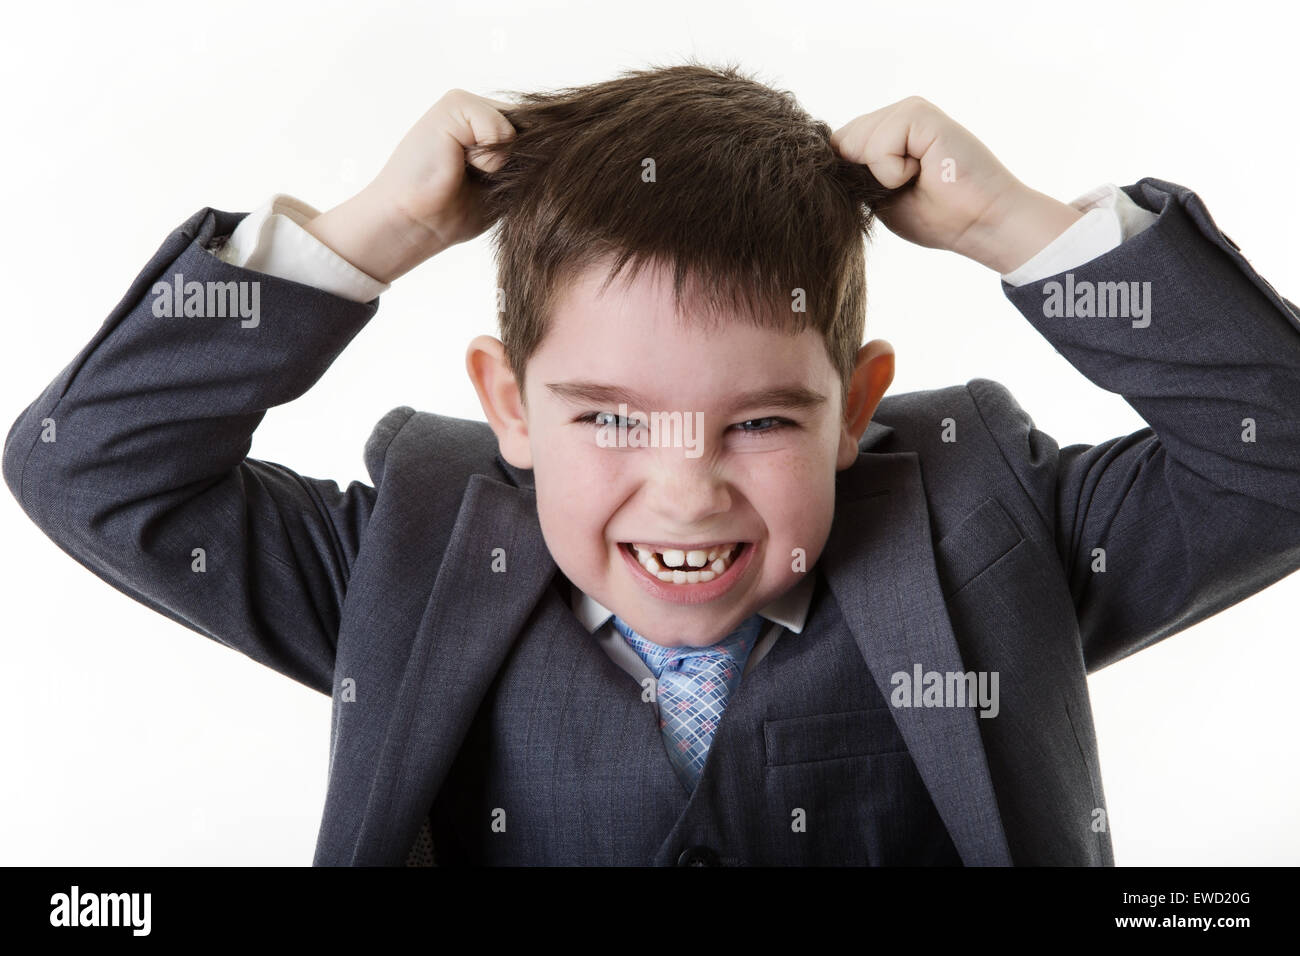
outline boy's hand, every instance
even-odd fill
[[[368,187],[413,224],[425,229],[444,248],[474,238],[485,229],[477,196],[482,187],[465,175],[465,163],[471,163],[486,171],[497,171],[505,159],[501,155],[477,157],[475,145],[512,139],[516,132],[499,110],[509,109],[511,104],[489,99],[456,88],[445,93],[406,134],[374,181]]]
[[[844,159],[866,165],[881,184],[892,189],[916,181],[876,214],[892,232],[920,245],[954,251],[1005,274],[1025,263],[1083,215],[1079,211],[1025,186],[976,137],[929,102],[919,97],[911,97],[853,120],[831,135],[831,143]]]
[[[506,160],[502,154],[479,156],[475,146],[512,139],[516,132],[500,111],[512,105],[453,88],[441,97],[405,135],[375,179],[353,198],[307,223],[306,229],[358,268],[379,281],[389,282],[446,248],[478,236],[486,228],[479,198],[482,187],[465,174],[467,162],[493,172]]]

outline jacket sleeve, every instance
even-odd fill
[[[379,298],[360,304],[299,283],[227,264],[208,252],[244,215],[203,208],[169,235],[92,339],[12,424],[4,446],[3,477],[27,515],[64,551],[109,584],[161,614],[325,694],[331,693],[337,633],[347,581],[376,498],[375,489],[357,481],[342,490],[333,482],[305,477],[282,465],[245,457],[266,410],[302,395],[376,312]],[[390,414],[370,437],[367,464],[378,461],[400,422]],[[245,283],[245,314],[226,307],[232,283]],[[185,299],[166,303],[158,282],[174,287],[180,274]],[[185,315],[184,300],[206,316]]]
[[[1062,447],[1040,430],[1001,385],[981,378],[967,386],[1008,463],[1039,511],[1045,530],[1053,536],[1076,609],[1085,664],[1089,673],[1181,631],[1300,569],[1300,309],[1274,291],[1216,226],[1200,198],[1185,187],[1148,177],[1123,191],[1159,217],[1152,225],[1105,255],[1063,273],[1015,288],[1003,283],[1004,294],[1071,364],[1099,386],[1124,397],[1149,427],[1097,444]],[[1150,298],[1146,317],[1132,300],[1124,310],[1118,287],[1105,283],[1124,283],[1131,293]],[[1070,289],[1076,305],[1065,315],[1059,307]],[[1088,309],[1089,283],[1096,296]]]

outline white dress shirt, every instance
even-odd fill
[[[369,302],[390,288],[355,267],[302,228],[320,212],[290,195],[275,194],[241,221],[224,244],[212,253],[229,264],[310,285],[355,302]],[[1001,278],[1012,286],[1019,286],[1077,267],[1109,251],[1149,226],[1158,216],[1136,204],[1116,186],[1108,182],[1069,203],[1085,214],[1032,258]],[[802,633],[814,589],[815,566],[797,585],[757,612],[771,624],[750,653],[744,673],[752,669],[784,632]],[[612,660],[640,683],[653,673],[610,623],[613,612],[574,587],[571,609]]]

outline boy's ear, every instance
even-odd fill
[[[533,468],[527,417],[516,379],[506,360],[503,342],[489,335],[479,335],[469,343],[466,356],[466,367],[487,420],[497,437],[501,456],[512,466],[522,469]]]
[[[837,470],[844,470],[855,462],[859,454],[858,443],[865,432],[879,403],[892,381],[895,367],[893,346],[885,340],[877,339],[864,344],[858,351],[841,431],[841,438],[837,456]]]

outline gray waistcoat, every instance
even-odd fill
[[[438,865],[701,865],[962,865],[957,853],[833,597],[819,578],[803,633],[786,633],[742,680],[719,725],[697,790],[687,794],[667,759],[654,704],[643,700],[635,681],[608,658],[568,608],[559,575],[489,690],[428,818]]]

